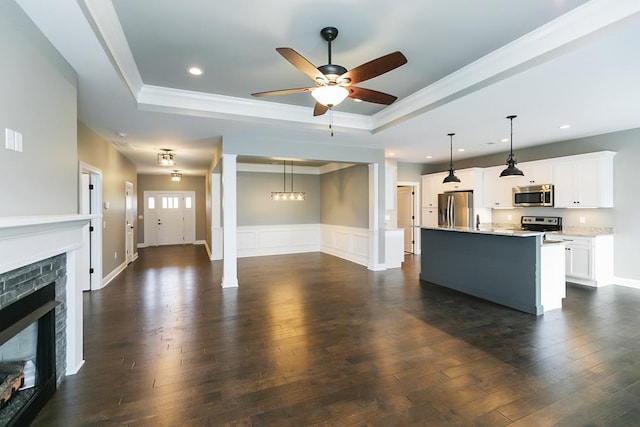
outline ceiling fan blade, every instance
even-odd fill
[[[259,97],[276,96],[294,94],[299,93],[310,92],[315,88],[291,88],[293,89],[288,89],[260,92],[251,94],[252,96]]]
[[[400,52],[396,51],[363,64],[350,70],[339,78],[338,82],[349,79],[349,84],[355,84],[378,76],[407,63],[406,57]]]
[[[329,109],[330,108],[326,106],[317,102],[316,103],[314,109],[313,115],[316,116],[322,115],[326,113]]]
[[[318,70],[314,65],[301,55],[291,48],[276,48],[276,51],[279,53],[296,68],[317,83],[328,83],[328,80],[323,73]]]
[[[357,99],[368,102],[386,105],[392,104],[397,98],[397,97],[389,94],[369,89],[352,86],[348,86],[347,89],[349,89],[350,93],[348,97],[353,99]]]

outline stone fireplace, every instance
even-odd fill
[[[89,280],[88,225],[91,215],[70,215],[64,216],[9,218],[0,218],[0,426],[25,425],[30,422],[67,375],[75,375],[82,365],[82,284]]]

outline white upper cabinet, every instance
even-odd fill
[[[555,208],[588,208],[613,207],[613,159],[616,153],[607,151],[560,158],[555,160],[553,164],[555,203]]]
[[[517,177],[518,184],[513,186],[524,186],[553,184],[553,168],[552,161],[537,161],[533,162],[527,162],[517,165],[523,171],[524,175],[523,177]]]
[[[438,202],[438,194],[444,191],[443,179],[449,174],[443,173],[435,173],[437,174],[422,175],[421,180],[422,187],[421,192],[422,208],[437,208]]]
[[[483,184],[484,193],[483,204],[485,208],[508,208],[512,207],[512,187],[516,185],[513,178],[501,178],[500,175],[505,166],[498,166],[494,167],[484,169]]]

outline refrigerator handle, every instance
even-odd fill
[[[453,196],[451,196],[451,225],[452,227],[455,226],[455,217],[456,219],[455,210],[455,200]]]
[[[453,214],[454,207],[454,203],[453,196],[449,196],[448,199],[448,226],[451,227],[453,226],[455,217]]]

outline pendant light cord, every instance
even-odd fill
[[[450,170],[453,170],[452,151],[452,137],[456,134],[452,133],[451,133],[447,135],[451,136],[450,137]]]

